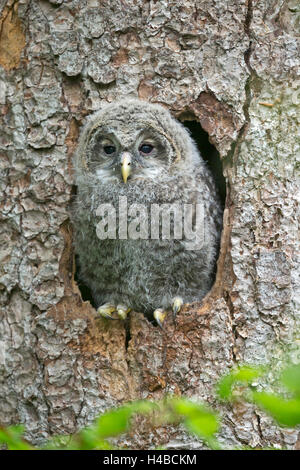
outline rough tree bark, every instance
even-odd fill
[[[4,425],[21,422],[26,425],[28,438],[37,443],[52,433],[72,433],[107,408],[135,398],[157,399],[169,392],[196,398],[214,404],[213,386],[221,375],[239,361],[270,364],[269,383],[273,381],[288,352],[297,360],[297,331],[299,340],[299,274],[297,153],[299,149],[299,45],[299,7],[296,0],[183,0],[168,1],[124,0],[0,0],[0,6],[1,198],[0,291],[1,297],[0,340],[0,424]],[[129,342],[123,323],[94,319],[95,312],[89,302],[83,302],[74,278],[74,265],[68,207],[72,193],[72,155],[84,117],[105,102],[129,95],[165,105],[179,119],[198,120],[220,153],[227,185],[227,193],[221,249],[215,285],[202,303],[186,306],[178,318],[177,328],[168,320],[164,334],[139,313],[131,314]],[[220,439],[228,445],[277,446],[296,447],[297,431],[279,429],[262,413],[247,405],[222,409],[223,423]],[[163,427],[153,430],[138,427],[124,442],[140,449],[160,444],[169,447],[201,448],[201,443],[177,428]]]

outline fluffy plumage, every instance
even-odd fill
[[[201,299],[212,286],[221,227],[221,208],[212,177],[193,141],[184,126],[177,122],[164,107],[137,100],[125,100],[107,105],[90,117],[81,134],[74,161],[76,176],[77,194],[72,207],[72,218],[75,231],[75,248],[79,261],[79,277],[90,288],[97,307],[107,302],[125,304],[136,310],[151,314],[156,307],[166,308],[170,306],[174,297],[180,295],[186,303]],[[96,234],[96,226],[100,219],[95,213],[100,203],[110,203],[118,208],[119,196],[127,196],[128,205],[139,202],[149,208],[152,203],[202,203],[204,207],[204,246],[199,250],[187,250],[185,240],[108,240],[99,240]],[[124,153],[129,156],[130,175],[126,184],[122,178],[121,163]]]

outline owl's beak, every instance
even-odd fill
[[[126,183],[129,176],[131,172],[131,166],[132,158],[130,153],[128,152],[124,152],[121,156],[121,172],[124,183]]]

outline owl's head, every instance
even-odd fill
[[[199,165],[199,155],[194,143],[183,125],[176,121],[166,109],[159,105],[149,103],[136,99],[112,103],[104,106],[101,110],[90,116],[88,121],[82,132],[76,154],[75,167],[77,171],[77,177],[84,175],[93,177],[103,182],[115,182],[133,184],[138,180],[140,184],[144,179],[149,178],[156,180],[167,175],[182,171],[186,167],[192,168],[198,158]]]

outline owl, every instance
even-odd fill
[[[79,266],[79,279],[90,289],[99,315],[113,319],[125,319],[130,309],[141,312],[150,318],[154,318],[161,327],[169,307],[175,317],[184,303],[199,300],[208,292],[213,283],[221,228],[222,211],[213,178],[189,133],[163,106],[136,99],[125,99],[104,106],[90,117],[82,130],[74,157],[75,179],[77,190],[71,209],[71,216],[74,228],[74,244]]]

